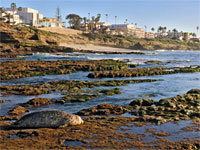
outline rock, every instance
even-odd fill
[[[31,132],[26,132],[21,131],[17,132],[16,136],[17,136],[21,138],[25,138],[29,136],[38,136],[39,135],[38,132],[34,131],[30,133]]]
[[[110,114],[115,115],[119,115],[123,114],[127,112],[127,109],[125,107],[116,105],[106,104],[101,104],[97,106],[96,106],[86,109],[84,109],[80,111],[77,113],[75,114],[80,115],[86,116],[91,115],[112,115]]]
[[[131,49],[138,50],[146,50],[146,48],[144,48],[144,46],[140,43],[139,42],[137,43],[133,46],[128,47]]]
[[[28,114],[24,116],[19,120],[14,123],[9,127],[14,128],[54,128],[65,127],[71,125],[78,125],[83,123],[83,121],[80,116],[79,116],[72,114],[67,113],[62,111],[50,110],[52,111],[48,110],[50,111],[43,111],[35,112]]]
[[[188,91],[187,94],[200,94],[200,89],[192,89]]]
[[[6,102],[6,100],[0,100],[0,103],[2,103]]]
[[[0,116],[0,121],[7,120],[17,120],[21,117],[19,116],[11,115],[13,116],[11,116],[3,115],[5,116]]]
[[[14,108],[8,112],[10,115],[21,115],[25,113],[25,112],[29,112],[29,110],[21,106],[18,106]]]
[[[23,106],[28,107],[36,107],[47,104],[52,100],[48,98],[35,98],[28,101],[28,102],[23,104]]]
[[[132,101],[129,105],[134,106],[136,105],[141,106],[150,106],[154,104],[155,104],[156,101],[151,99],[140,99]]]

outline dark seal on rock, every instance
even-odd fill
[[[80,116],[72,114],[67,113],[62,111],[56,111],[52,110],[50,111],[44,111],[34,112],[26,115],[22,117],[22,118],[11,125],[10,128],[55,128],[64,127],[72,125],[78,125],[83,123],[83,121]]]

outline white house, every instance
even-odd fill
[[[22,8],[22,10],[21,11],[16,8],[15,9],[11,8],[5,8],[5,10],[4,8],[5,12],[10,13],[13,15],[14,12],[14,15],[18,15],[24,24],[30,25],[33,26],[40,26],[40,20],[44,19],[43,18],[43,15],[41,14],[39,14],[38,10],[37,10],[30,8]]]
[[[0,11],[0,15],[1,21],[5,22],[9,22],[11,24],[18,24],[22,23],[22,20],[21,20],[19,15],[12,11]]]
[[[118,29],[126,31],[128,31],[136,29],[136,26],[131,24],[114,24],[107,26],[110,30],[114,30]]]
[[[62,27],[62,22],[61,21],[57,21],[57,19],[55,18],[43,18],[40,22],[41,27]]]

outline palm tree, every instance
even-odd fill
[[[101,14],[100,13],[96,15],[98,16],[94,19],[95,25],[95,29],[97,29],[97,25],[100,20]]]
[[[16,8],[16,3],[11,3],[11,7],[13,12],[12,16],[13,18],[13,25],[14,23],[14,12]]]
[[[128,23],[128,19],[125,19],[125,24],[127,24]]]
[[[162,31],[163,29],[162,25],[161,27],[160,25],[157,31],[158,33]]]
[[[18,10],[20,13],[19,12],[20,15],[19,16],[21,20],[21,13],[23,9],[22,7],[19,7]]]
[[[196,27],[197,32],[196,36],[198,34],[199,26]]]
[[[137,23],[135,23],[136,29],[137,27]]]
[[[90,22],[90,13],[88,13],[88,19]]]
[[[115,26],[117,21],[117,16],[115,16]]]
[[[173,28],[175,29],[172,30],[174,34],[174,37],[172,38],[176,38],[175,34],[177,33],[177,29]]]
[[[105,14],[106,18],[106,22],[108,22],[108,14]]]
[[[151,29],[153,33],[155,30],[155,28],[153,27]]]
[[[165,33],[167,29],[167,27],[163,27],[163,33]]]

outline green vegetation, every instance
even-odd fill
[[[99,90],[99,92],[104,94],[110,96],[117,94],[121,94],[122,93],[120,89],[119,88],[115,88],[113,89],[109,89]]]
[[[144,76],[161,75],[170,74],[181,73],[185,73],[200,72],[200,66],[194,68],[193,67],[175,68],[137,68],[124,70],[114,71],[99,71],[93,72],[89,74],[88,75],[89,78],[105,78],[110,77],[108,78],[123,77],[137,77]]]
[[[0,70],[1,68],[0,76],[1,74],[0,79],[3,80],[28,77],[44,75],[57,74],[67,74],[72,73],[78,71],[94,71],[115,70],[126,70],[129,66],[124,62],[112,60],[84,61],[73,61],[61,60],[59,61],[23,61],[17,62],[17,63],[13,61],[9,62],[2,62],[1,65]],[[30,44],[26,45],[29,46],[29,45]]]

